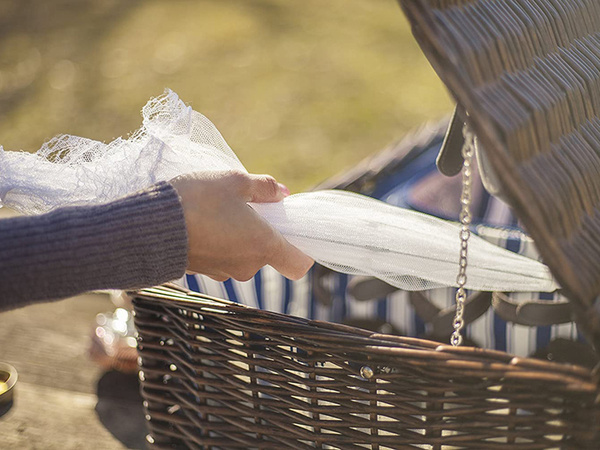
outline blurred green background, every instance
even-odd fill
[[[296,192],[347,168],[400,137],[416,125],[449,113],[452,106],[446,91],[417,46],[395,0],[189,0],[0,0],[0,143],[5,149],[35,151],[47,139],[62,132],[105,141],[131,133],[141,125],[140,109],[150,97],[158,95],[168,86],[184,100],[212,120],[250,172],[271,173]]]

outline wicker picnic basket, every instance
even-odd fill
[[[421,448],[434,449],[493,449],[600,449],[600,372],[596,369],[516,357],[503,352],[466,347],[454,347],[420,339],[377,334],[351,327],[254,309],[170,286],[139,291],[134,301],[139,342],[142,387],[150,432],[149,440],[157,448],[227,449],[232,448],[280,449],[284,448],[379,449]],[[594,0],[403,0],[399,1],[422,48],[460,106],[469,112],[464,118],[481,143],[506,198],[521,219],[569,299],[578,325],[595,348],[600,350],[600,313],[596,301],[600,291],[600,37],[600,5]]]

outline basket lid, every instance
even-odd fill
[[[434,68],[457,102],[469,115],[455,117],[455,132],[460,119],[466,120],[483,146],[504,196],[538,245],[540,253],[572,302],[579,324],[598,349],[600,345],[600,316],[594,304],[600,292],[600,39],[595,38],[600,29],[600,6],[597,2],[573,0],[525,0],[518,2],[501,2],[494,0],[398,0],[412,27],[413,34]],[[460,162],[442,154],[448,163],[442,170],[454,171]],[[452,138],[452,127],[448,139]]]

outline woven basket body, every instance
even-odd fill
[[[596,348],[600,348],[600,321],[598,311],[593,305],[600,292],[600,38],[600,3],[595,0],[399,0],[411,24],[414,35],[434,67],[457,101],[469,114],[467,121],[475,132],[498,177],[505,195],[537,244],[542,256],[573,303],[578,322]]]
[[[530,359],[519,359],[502,352],[468,348],[455,348],[424,340],[375,334],[359,329],[268,312],[173,289],[157,288],[140,292],[135,300],[136,324],[140,337],[141,377],[152,439],[157,448],[176,446],[209,449],[282,449],[286,448],[375,449],[425,448],[432,449],[540,449],[545,448],[600,449],[600,405],[596,402],[600,391],[589,370]]]
[[[454,348],[419,339],[377,335],[363,330],[258,310],[171,288],[157,288],[138,292],[135,304],[144,394],[152,441],[157,448],[183,447],[209,449],[249,448],[270,449],[298,448],[371,449],[425,448],[430,449],[587,449],[600,449],[600,391],[598,373],[585,368],[517,358],[502,352],[468,348]],[[538,245],[538,249],[571,300],[576,318],[592,344],[600,349],[600,318],[594,303],[600,292],[600,38],[600,3],[594,0],[399,0],[420,45],[459,104],[469,112],[468,120],[499,180],[503,193]]]

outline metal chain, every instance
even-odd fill
[[[464,159],[462,171],[462,184],[460,222],[460,245],[459,272],[456,280],[458,288],[455,298],[456,304],[456,312],[453,324],[454,329],[450,341],[453,346],[458,346],[462,344],[463,338],[460,332],[464,326],[464,305],[466,298],[465,286],[467,281],[466,271],[467,267],[468,243],[471,234],[470,227],[472,217],[471,213],[472,189],[472,169],[473,157],[475,146],[475,137],[466,124],[463,128],[464,143],[461,152]]]

